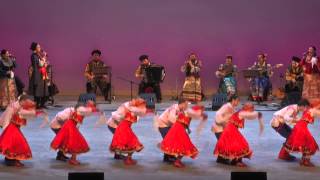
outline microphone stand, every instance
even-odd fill
[[[133,97],[133,85],[138,85],[139,87],[139,83],[137,83],[134,81],[121,77],[118,76],[117,78],[123,81],[130,83],[130,97],[132,101]]]

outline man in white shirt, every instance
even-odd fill
[[[220,137],[223,131],[225,126],[229,120],[232,115],[236,112],[236,107],[239,105],[240,101],[237,95],[231,95],[227,103],[222,106],[216,113],[215,116],[214,123],[212,126],[212,131],[214,132],[217,139],[217,141]],[[218,156],[217,158],[217,162],[220,163],[225,164],[229,164],[229,160],[222,158],[224,157]]]
[[[275,112],[271,121],[271,125],[273,129],[283,137],[287,139],[291,133],[292,129],[289,124],[296,124],[294,123],[298,121],[298,114],[303,111],[305,107],[302,103],[302,101],[297,104],[293,104],[285,107]],[[295,157],[291,155],[286,151],[284,147],[283,146],[279,153],[278,158],[284,160],[290,161],[295,160]]]

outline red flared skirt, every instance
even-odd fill
[[[20,127],[12,123],[10,123],[5,129],[1,135],[0,138],[0,151],[5,157],[9,159],[24,160],[31,159],[32,155],[31,150],[25,138],[20,129]]]
[[[130,122],[126,120],[122,121],[121,121],[114,134],[110,147],[109,146],[110,151],[114,152],[129,153],[138,152],[142,150],[144,148],[137,137],[134,133],[131,128],[132,122]]]
[[[195,158],[198,154],[198,150],[193,144],[190,139],[189,135],[187,133],[184,125],[178,122],[176,122],[170,129],[169,131],[163,140],[160,145],[160,149],[166,154],[172,155],[177,157],[180,156],[187,156],[193,158]]]
[[[299,120],[293,129],[285,144],[285,147],[287,151],[292,152],[300,152],[306,155],[311,155],[315,154],[317,150],[319,150],[318,144],[316,142],[312,135],[308,129],[308,124],[306,121],[302,120]]]
[[[60,150],[64,152],[64,153],[73,154],[79,154],[88,152],[90,149],[85,139],[82,135],[79,130],[76,126],[77,124],[74,120],[70,119],[65,122],[65,123],[61,129],[51,143],[51,148],[55,150]]]
[[[224,158],[232,160],[232,159],[245,158],[250,158],[252,155],[252,151],[251,151],[247,141],[246,140],[235,125],[231,123],[228,123],[225,128],[218,141],[214,150],[214,155],[216,156],[220,156]]]

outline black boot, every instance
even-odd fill
[[[218,163],[225,164],[229,165],[230,164],[229,160],[224,158],[220,156],[218,156],[216,162]]]
[[[66,162],[69,158],[65,156],[63,152],[62,151],[58,151],[56,158],[56,160]]]
[[[9,159],[5,157],[5,164],[8,166],[15,166],[16,162],[17,161],[13,159]]]
[[[166,154],[164,154],[163,158],[163,162],[172,163],[177,159],[173,156]]]
[[[127,159],[125,158],[127,157],[121,154],[115,153],[114,158],[114,159],[119,160]]]

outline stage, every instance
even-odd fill
[[[194,160],[187,158],[183,159],[187,167],[183,169],[178,169],[162,162],[162,154],[157,146],[161,139],[160,133],[153,129],[153,117],[150,116],[142,119],[136,124],[132,125],[134,130],[145,147],[141,152],[133,155],[134,159],[138,160],[137,166],[124,166],[122,161],[117,161],[113,159],[113,155],[108,149],[112,136],[107,127],[103,126],[95,128],[94,125],[97,120],[95,117],[86,118],[80,129],[87,140],[91,148],[90,152],[80,155],[79,159],[82,164],[79,166],[73,166],[55,160],[56,153],[50,149],[50,143],[54,136],[54,134],[48,126],[41,129],[39,127],[42,121],[39,119],[29,122],[22,130],[30,145],[33,152],[33,159],[24,162],[26,166],[22,168],[6,167],[2,158],[0,161],[0,179],[12,180],[19,179],[32,180],[36,179],[57,180],[66,180],[69,172],[104,172],[106,179],[130,180],[139,179],[151,179],[155,180],[160,179],[222,179],[226,180],[230,179],[230,171],[266,171],[269,180],[285,179],[292,180],[297,180],[305,178],[311,180],[319,179],[320,171],[320,158],[319,153],[312,157],[312,162],[317,166],[313,168],[300,167],[298,161],[294,162],[285,162],[277,159],[277,155],[284,140],[280,135],[276,134],[269,124],[273,112],[271,108],[261,106],[256,109],[264,110],[265,130],[262,136],[258,136],[258,122],[255,121],[246,123],[243,132],[254,152],[252,159],[243,161],[249,166],[246,168],[240,168],[218,164],[215,161],[216,158],[212,155],[216,140],[215,136],[210,130],[215,112],[213,111],[207,111],[209,117],[205,128],[199,137],[195,134],[195,128],[199,122],[195,121],[191,122],[191,137],[194,143],[198,148],[200,152],[199,156]],[[71,97],[61,97],[57,99],[56,104],[63,107],[51,107],[48,111],[51,118],[59,111],[68,106],[75,104],[75,98]],[[104,110],[107,116],[121,103],[121,99],[111,104],[99,104],[99,107]],[[314,124],[309,126],[310,130],[315,137],[318,143],[320,142],[319,129],[319,121]],[[173,102],[167,101],[156,106],[159,111],[159,113]],[[207,101],[203,103],[209,108],[211,102]],[[296,155],[299,160],[302,155]]]

